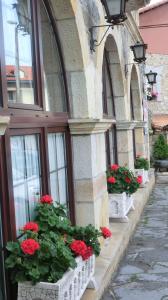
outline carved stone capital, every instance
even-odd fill
[[[68,121],[69,125],[70,131],[72,135],[89,135],[97,133],[103,133],[107,131],[112,125],[116,123],[116,121],[112,119],[71,119]]]
[[[135,128],[136,126],[136,121],[117,121],[116,126],[117,130],[123,130],[121,131],[126,130],[131,130]]]
[[[143,128],[147,127],[147,122],[145,121],[136,121],[135,129],[136,128]]]
[[[10,117],[8,116],[0,116],[0,136],[4,135],[7,127],[10,121]]]

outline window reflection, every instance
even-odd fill
[[[3,22],[4,42],[5,54],[6,74],[8,94],[8,102],[13,103],[34,104],[34,89],[32,59],[32,36],[31,19],[30,4],[30,0],[2,0],[2,14]]]

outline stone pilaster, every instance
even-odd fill
[[[106,179],[106,168],[105,145],[105,133],[114,121],[112,120],[95,120],[91,119],[77,120],[74,119],[69,121],[70,130],[72,135],[73,155],[74,179],[75,200],[76,218],[76,223],[79,225],[93,224],[98,228],[102,226],[108,226],[109,221],[108,204],[108,197]]]

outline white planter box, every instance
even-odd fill
[[[135,176],[142,176],[142,184],[140,185],[144,186],[148,181],[149,183],[149,180],[148,171],[143,169],[135,169]]]
[[[130,210],[130,209],[134,209],[133,202],[133,197],[131,196],[126,195],[125,191],[124,193],[120,194],[109,194],[109,217],[112,218],[120,218],[124,220],[124,221],[128,221],[128,219],[127,215]]]
[[[95,266],[95,255],[92,255],[87,261],[83,261],[81,257],[76,258],[77,263],[77,267],[75,269],[71,269],[65,273],[61,279],[55,283],[51,283],[41,282],[33,286],[30,282],[18,283],[18,300],[80,300],[86,288],[95,288],[95,283],[93,278]]]

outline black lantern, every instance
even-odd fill
[[[149,84],[154,85],[152,84],[156,83],[156,79],[157,73],[156,72],[152,72],[150,69],[150,72],[146,74],[145,74],[147,78]]]
[[[125,20],[126,20],[127,16],[126,18],[125,12],[126,0],[101,0],[101,1],[105,8],[107,14],[106,18],[108,23],[111,23],[115,25],[119,24]]]
[[[138,63],[141,63],[145,61],[146,59],[145,55],[146,55],[147,44],[143,44],[139,42],[138,41],[135,45],[130,47],[133,52],[134,56],[134,61]]]

